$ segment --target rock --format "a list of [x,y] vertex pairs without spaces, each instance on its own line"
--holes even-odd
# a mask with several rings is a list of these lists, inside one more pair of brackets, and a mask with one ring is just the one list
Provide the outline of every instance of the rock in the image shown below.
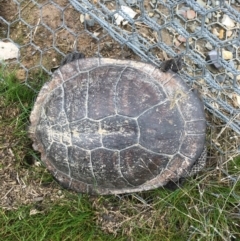
[[[121,6],[121,10],[131,18],[133,19],[136,16],[137,12],[133,11],[130,7],[126,6]],[[119,13],[115,13],[114,15],[115,19],[117,25],[120,25],[123,21],[124,26],[125,25],[128,23]]]
[[224,29],[220,29],[219,34],[219,39],[223,39],[224,37],[224,31],[225,33]]
[[82,23],[86,22],[86,23],[89,27],[93,27],[95,23],[94,19],[90,19],[92,18],[87,14],[81,14],[80,17],[80,22]]
[[212,50],[213,49],[212,45],[208,42],[207,43],[205,46],[208,50]]
[[224,25],[228,28],[233,28],[235,25],[235,23],[228,15],[224,14],[223,17],[222,21],[221,21],[223,25]]
[[228,37],[231,37],[233,32],[231,30],[227,30],[226,33],[227,38]]
[[219,35],[219,33],[216,28],[213,28],[212,31],[213,34],[218,37]]
[[26,79],[26,71],[23,69],[18,69],[16,72],[16,76],[18,80],[22,81]]
[[228,60],[232,59],[233,57],[233,53],[229,51],[223,50],[222,51],[222,55],[223,59]]
[[80,14],[80,22],[83,23],[84,23],[85,18],[84,15],[85,14]]
[[19,51],[18,47],[14,44],[10,42],[4,42],[0,41],[0,60],[17,59],[19,54]]
[[212,64],[217,68],[220,68],[221,66],[218,61],[219,56],[218,55],[218,54],[216,50],[213,50],[208,53],[208,58],[207,59],[211,60]]
[[196,15],[195,11],[193,10],[188,10],[187,13],[187,19],[194,19]]
[[181,42],[186,42],[186,38],[182,37],[184,36],[179,35],[177,39]]
[[148,14],[150,18],[151,16],[151,19],[154,15],[154,12],[150,11]]
[[173,42],[176,47],[180,46],[181,45],[181,41],[180,43],[177,39],[174,39]]

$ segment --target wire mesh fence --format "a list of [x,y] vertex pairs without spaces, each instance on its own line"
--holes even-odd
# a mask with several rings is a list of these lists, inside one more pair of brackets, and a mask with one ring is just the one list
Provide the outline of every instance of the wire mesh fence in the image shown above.
[[183,69],[179,72],[190,86],[198,90],[205,104],[206,109],[214,116],[220,120],[224,127],[231,128],[236,135],[240,134],[240,6],[239,0],[224,1],[220,0],[185,0],[181,1],[167,0],[68,0],[0,0],[0,39],[4,42],[11,42],[17,45],[19,49],[19,54],[15,60],[8,61],[8,65],[16,70],[17,77],[36,91],[36,86],[45,80],[45,76],[49,76],[59,64],[61,60],[67,53],[75,51],[83,52],[88,57],[97,56],[101,57],[126,58],[141,60],[160,66],[162,61],[183,53],[184,65]]

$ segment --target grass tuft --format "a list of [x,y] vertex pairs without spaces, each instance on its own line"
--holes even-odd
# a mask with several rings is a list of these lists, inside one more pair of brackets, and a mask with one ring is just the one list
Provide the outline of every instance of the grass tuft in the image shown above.
[[0,217],[0,233],[2,240],[10,240],[29,241],[38,240],[36,241],[45,240],[55,240],[53,241],[67,240],[71,241],[76,240],[110,240],[108,235],[101,234],[101,238],[99,235],[101,231],[94,223],[94,214],[88,199],[81,196],[70,196],[68,201],[63,200],[48,207],[46,207],[43,212],[40,206],[24,206],[15,211],[8,211],[2,210]]

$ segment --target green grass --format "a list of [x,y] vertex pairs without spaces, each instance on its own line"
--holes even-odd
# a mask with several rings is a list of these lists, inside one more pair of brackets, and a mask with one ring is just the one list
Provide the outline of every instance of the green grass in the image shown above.
[[[240,157],[236,157],[232,160],[228,160],[219,170],[211,166],[206,171],[194,178],[187,180],[183,186],[175,191],[160,189],[139,194],[115,196],[91,197],[62,190],[64,197],[54,200],[41,201],[26,205],[22,204],[15,210],[6,210],[0,207],[0,239],[7,241],[35,241],[45,240],[60,241],[64,240],[75,241],[105,240],[132,241],[138,240],[143,241],[181,241],[194,240],[207,241],[240,240]],[[19,83],[13,74],[0,70],[0,103],[1,121],[0,128],[5,129],[11,143],[18,143],[12,147],[16,160],[16,169],[26,168],[31,174],[31,179],[42,179],[42,187],[55,182],[50,175],[43,169],[34,169],[28,159],[38,158],[38,154],[32,150],[30,141],[27,136],[28,117],[37,94],[24,84]]]
[[[40,240],[101,240],[106,240],[107,236],[102,234],[100,239],[99,234],[101,232],[94,224],[94,214],[91,208],[90,202],[87,198],[75,197],[69,197],[71,200],[64,200],[60,203],[55,203],[54,205],[44,208],[44,211],[38,211],[38,207],[23,206],[16,211],[1,211],[0,226],[0,233],[3,240],[23,240],[27,241]],[[40,212],[31,216],[32,213],[37,211]]]

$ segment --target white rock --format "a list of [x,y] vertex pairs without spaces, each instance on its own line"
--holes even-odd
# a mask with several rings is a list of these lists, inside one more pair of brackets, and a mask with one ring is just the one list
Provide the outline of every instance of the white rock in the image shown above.
[[7,43],[0,41],[0,60],[4,60],[13,59],[17,58],[19,54],[19,50],[17,46],[14,44],[10,42]]
[[[131,7],[125,6],[121,6],[121,10],[125,13],[131,18],[134,18],[135,17],[137,13],[130,8]],[[114,15],[117,25],[120,25],[123,20],[126,20],[121,15],[117,13],[115,14]],[[125,25],[129,22],[125,21],[124,21],[124,25]]]
[[226,33],[227,38],[228,37],[231,37],[233,32],[231,30],[227,30]]
[[148,13],[149,17],[153,17],[154,16],[154,12],[150,12]]
[[235,25],[234,21],[227,15],[225,14],[223,15],[222,24],[224,25],[228,28],[233,28]]
[[212,31],[212,32],[215,36],[219,36],[219,33],[215,27]]
[[212,45],[208,42],[207,43],[205,46],[208,50],[212,50],[213,49]]
[[84,23],[85,18],[83,13],[82,15],[81,13],[80,18],[80,22],[83,23]]
[[229,51],[223,50],[222,51],[222,55],[223,59],[228,60],[232,59],[233,57],[233,53]]

